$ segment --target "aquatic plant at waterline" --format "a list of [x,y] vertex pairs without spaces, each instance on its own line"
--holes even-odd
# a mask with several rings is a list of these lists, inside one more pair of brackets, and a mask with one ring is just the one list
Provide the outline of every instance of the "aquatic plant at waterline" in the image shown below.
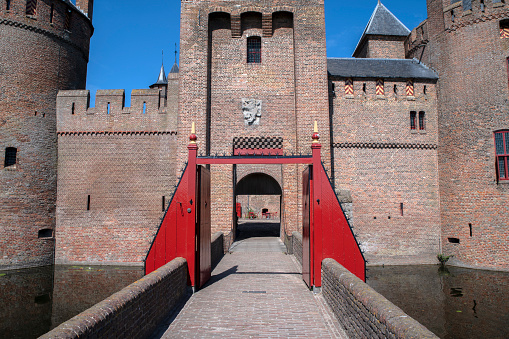
[[438,253],[437,258],[441,266],[445,266],[446,262],[451,258],[455,256],[453,255],[447,256],[443,254],[439,254]]

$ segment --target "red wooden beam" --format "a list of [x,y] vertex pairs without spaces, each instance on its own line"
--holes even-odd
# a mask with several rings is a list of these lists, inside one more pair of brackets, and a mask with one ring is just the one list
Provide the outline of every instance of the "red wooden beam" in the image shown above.
[[212,165],[235,164],[263,164],[261,165],[270,164],[313,164],[313,159],[311,156],[307,157],[301,157],[298,156],[294,157],[237,157],[215,158],[200,157],[196,159],[196,165]]

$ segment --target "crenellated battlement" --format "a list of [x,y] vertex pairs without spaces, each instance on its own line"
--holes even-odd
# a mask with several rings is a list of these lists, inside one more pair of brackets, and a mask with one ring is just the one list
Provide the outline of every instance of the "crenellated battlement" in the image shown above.
[[164,107],[164,99],[160,95],[160,90],[156,89],[136,89],[131,92],[131,107],[125,107],[125,90],[98,90],[96,94],[95,107],[90,107],[90,90],[59,91],[57,98],[57,133],[79,132],[148,131],[176,131],[177,125],[176,107]]
[[500,19],[504,18],[509,16],[509,5],[502,0],[467,0],[453,1],[449,4],[449,0],[445,0],[443,11],[446,31],[454,31],[460,28],[481,22]]

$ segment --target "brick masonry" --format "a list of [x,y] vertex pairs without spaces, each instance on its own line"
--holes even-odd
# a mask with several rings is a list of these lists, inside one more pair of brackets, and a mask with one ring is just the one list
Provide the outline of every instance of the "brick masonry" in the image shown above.
[[187,262],[181,258],[177,258],[164,266],[130,285],[106,299],[57,327],[39,338],[95,338],[104,337],[127,338],[135,338],[147,337],[153,333],[159,324],[181,300],[185,296],[187,289]]
[[407,315],[399,308],[374,290],[332,259],[325,259],[322,263],[322,291],[324,298],[349,336],[353,338],[439,338],[415,320]]
[[[440,77],[438,89],[438,120],[440,124],[438,156],[439,162],[441,221],[443,252],[454,257],[450,263],[457,265],[505,270],[509,269],[507,244],[509,231],[509,182],[497,180],[495,160],[494,131],[509,129],[507,63],[509,55],[509,39],[500,37],[500,21],[509,17],[509,5],[500,1],[484,1],[484,12],[480,1],[472,0],[472,9],[465,8],[460,1],[453,4],[445,1],[428,1],[428,21],[413,31],[408,41],[409,56],[420,56],[422,49],[418,47],[421,41],[427,41],[423,61],[438,71]],[[449,238],[459,239],[460,243],[450,243]]]
[[[283,152],[308,154],[313,120],[318,120],[325,165],[350,220],[371,264],[435,264],[437,253],[454,254],[453,264],[507,270],[507,197],[509,185],[496,179],[493,137],[493,131],[507,128],[507,99],[506,53],[509,39],[501,39],[498,29],[499,20],[509,15],[506,4],[488,2],[483,13],[479,1],[473,1],[473,10],[462,12],[462,5],[428,0],[428,19],[412,31],[405,41],[397,37],[372,37],[365,41],[365,57],[390,58],[416,57],[439,72],[439,82],[391,77],[383,79],[327,77],[323,0],[297,0],[243,1],[240,7],[233,1],[211,0],[182,2],[180,73],[170,74],[168,88],[163,101],[161,88],[132,91],[132,107],[124,107],[124,90],[98,90],[95,107],[88,107],[89,91],[61,91],[58,97],[56,122],[59,147],[56,263],[78,262],[142,264],[162,215],[162,198],[169,202],[180,170],[185,164],[191,123],[196,122],[199,151],[202,155],[232,154],[234,137],[283,138]],[[301,230],[301,165],[255,166],[212,165],[212,232],[224,232],[224,247],[229,248],[234,234],[235,185],[252,173],[263,173],[272,177],[282,188],[281,210],[282,238],[288,239],[293,232]],[[261,100],[261,117],[258,124],[246,124],[242,110],[243,99]],[[260,37],[262,43],[262,63],[247,63],[247,38]],[[425,112],[425,129],[410,129],[410,112]],[[447,238],[458,238],[461,244],[450,244]],[[449,15],[455,10],[455,22]],[[346,82],[353,87],[345,91]],[[90,211],[86,207],[90,195]],[[413,88],[407,91],[409,80]]]
[[[2,70],[0,78],[2,85],[0,94],[0,184],[3,188],[0,195],[0,268],[18,268],[51,264],[53,260],[57,174],[56,111],[55,101],[58,89],[79,89],[85,87],[90,38],[93,32],[93,27],[89,18],[69,2],[57,0],[38,0],[36,15],[26,16],[26,1],[11,1],[9,11],[3,1],[0,11],[0,63]],[[16,165],[4,168],[4,155],[7,147],[18,148]],[[92,9],[92,1],[78,1],[82,7]],[[39,239],[39,230],[47,230],[45,239]],[[70,26],[64,23],[70,10]],[[54,6],[53,19],[50,18],[51,6]]]

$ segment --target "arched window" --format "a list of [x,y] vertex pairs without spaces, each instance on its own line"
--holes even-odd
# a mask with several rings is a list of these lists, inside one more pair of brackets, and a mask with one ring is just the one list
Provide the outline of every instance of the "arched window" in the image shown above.
[[11,147],[7,147],[5,151],[5,158],[4,165],[5,169],[7,167],[13,166],[16,164],[17,160],[17,148]]
[[498,177],[499,180],[509,180],[509,130],[504,131],[499,131],[494,133],[495,141],[495,146]]
[[36,10],[37,8],[37,0],[27,0],[26,7],[26,15],[29,16],[35,16],[37,12]]
[[261,63],[261,37],[253,36],[255,37],[249,37],[247,40],[247,63]]

